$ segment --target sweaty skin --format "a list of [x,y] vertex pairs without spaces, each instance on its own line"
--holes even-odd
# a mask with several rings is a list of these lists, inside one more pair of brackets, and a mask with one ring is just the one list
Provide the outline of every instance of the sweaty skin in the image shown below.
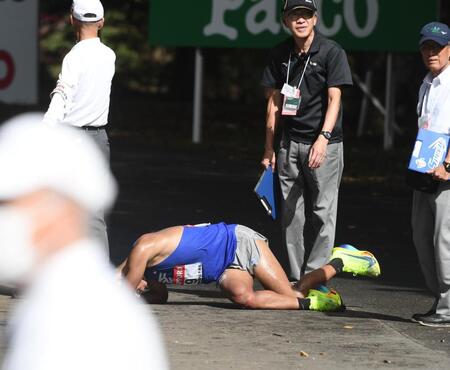
[[[226,269],[220,278],[219,285],[225,296],[235,303],[250,309],[299,309],[298,298],[304,298],[310,289],[324,283],[336,275],[336,271],[330,264],[305,275],[297,285],[292,286],[282,268],[265,241],[261,240],[256,240],[261,257],[260,262],[254,269],[254,277],[249,272],[237,269]],[[131,286],[140,293],[145,290],[145,299],[151,303],[165,303],[167,299],[167,289],[164,284],[152,281],[147,283],[144,279],[144,273],[146,268],[157,265],[169,256],[176,248],[180,242],[183,230],[183,226],[176,226],[156,232],[142,235],[135,243],[128,257],[118,268],[120,275],[125,277]],[[255,277],[263,285],[264,289],[256,292],[253,288],[253,281]]]
[[135,243],[127,259],[118,267],[118,271],[125,277],[134,289],[142,290],[148,285],[143,280],[145,269],[158,264],[168,257],[177,247],[181,239],[183,228],[182,226],[175,226],[155,232],[142,235]]

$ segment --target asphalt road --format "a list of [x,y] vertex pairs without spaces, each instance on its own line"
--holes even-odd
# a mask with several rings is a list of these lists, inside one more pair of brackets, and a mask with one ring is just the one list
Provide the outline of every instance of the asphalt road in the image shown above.
[[[431,297],[426,293],[410,236],[409,220],[410,206],[410,193],[394,194],[378,192],[371,187],[357,186],[344,182],[341,189],[336,244],[349,243],[375,253],[382,265],[382,277],[376,280],[357,279],[350,276],[337,277],[329,285],[340,292],[347,307],[344,313],[326,313],[291,311],[255,311],[241,310],[222,297],[214,285],[189,288],[171,287],[168,304],[149,307],[157,316],[164,334],[173,369],[358,369],[362,368],[425,369],[450,369],[450,329],[425,328],[410,322],[409,317],[414,313],[427,311],[432,301]],[[253,192],[258,175],[258,158],[239,159],[239,156],[188,146],[177,149],[169,145],[152,146],[143,138],[113,135],[113,170],[119,180],[120,192],[118,201],[110,219],[111,255],[113,262],[118,263],[125,256],[134,240],[143,233],[172,225],[222,221],[247,225],[270,237],[272,249],[282,262],[285,258],[280,250],[278,225],[265,215]],[[7,315],[14,301],[3,295],[0,299],[0,354],[5,348],[4,331]]]

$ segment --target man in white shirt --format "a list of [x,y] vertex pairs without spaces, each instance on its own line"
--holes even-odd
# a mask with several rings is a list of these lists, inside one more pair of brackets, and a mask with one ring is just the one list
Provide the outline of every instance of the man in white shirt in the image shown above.
[[[450,152],[448,152],[443,163],[429,173],[439,184],[434,194],[415,190],[413,200],[412,219],[413,239],[427,286],[435,297],[435,302],[429,311],[424,314],[414,314],[412,320],[426,326],[450,326],[450,181]],[[419,127],[446,134],[450,134],[450,44],[450,31],[447,25],[439,22],[433,22],[424,26],[421,31],[420,50],[424,64],[429,71],[424,80],[419,92],[419,102],[417,111],[419,116]]]
[[39,114],[26,114],[7,123],[0,129],[0,221],[0,282],[23,287],[23,301],[19,301],[10,323],[8,349],[2,370],[80,370],[167,369],[167,362],[159,329],[151,314],[129,288],[117,284],[114,271],[107,261],[101,244],[88,236],[88,219],[92,213],[112,206],[116,195],[116,183],[101,152],[89,137],[74,129],[66,127],[49,127],[41,124],[43,116]]
[[[63,61],[62,68],[56,87],[51,94],[51,102],[44,119],[45,123],[52,126],[61,125],[75,126],[92,137],[108,160],[110,155],[109,140],[105,129],[107,125],[110,101],[111,82],[115,72],[115,53],[101,42],[98,34],[104,24],[104,10],[100,0],[74,0],[70,17],[77,39],[77,43],[65,57]],[[109,250],[107,231],[103,209],[92,218],[90,225],[93,235],[103,242],[107,250]]]

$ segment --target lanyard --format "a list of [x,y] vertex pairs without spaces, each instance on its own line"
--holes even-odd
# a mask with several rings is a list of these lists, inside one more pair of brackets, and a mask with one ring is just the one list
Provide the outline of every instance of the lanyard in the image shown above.
[[[306,70],[310,61],[310,55],[309,55],[304,67],[300,80],[297,86],[297,89],[299,89],[302,81],[304,77]],[[286,84],[289,84],[290,66],[291,64],[291,54],[290,52],[289,58],[287,70]]]

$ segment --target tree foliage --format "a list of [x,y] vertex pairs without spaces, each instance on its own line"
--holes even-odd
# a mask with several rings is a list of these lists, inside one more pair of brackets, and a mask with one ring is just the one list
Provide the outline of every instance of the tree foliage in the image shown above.
[[[194,48],[173,48],[151,47],[148,42],[148,20],[150,0],[109,0],[104,2],[106,10],[105,18],[106,22],[101,36],[104,42],[116,52],[117,58],[114,88],[125,91],[134,91],[155,94],[177,100],[188,101],[192,99],[194,68]],[[203,53],[205,58],[205,76],[204,93],[208,108],[216,104],[237,103],[251,110],[256,103],[262,111],[263,95],[259,82],[266,60],[267,50],[217,49],[204,49]],[[67,22],[72,0],[41,0],[41,58],[45,77],[40,80],[53,84],[60,69],[61,61],[74,43],[73,31]],[[416,102],[417,88],[424,73],[418,53],[396,55],[394,77],[397,83],[396,104],[397,123],[401,127],[412,127],[411,122],[415,120],[414,106]],[[349,57],[353,71],[363,79],[367,70],[372,69],[374,73],[373,91],[382,103],[385,95],[385,71],[386,55],[382,53],[351,53]],[[344,103],[347,120],[355,131],[357,124],[362,93],[358,88],[345,90]],[[366,127],[378,133],[382,130],[383,118],[380,113],[371,106]],[[167,21],[176,21],[173,15],[184,16],[175,12],[167,15]],[[449,5],[444,1],[441,9],[448,10]],[[228,110],[221,110],[222,117],[226,117]],[[216,110],[210,109],[210,114],[213,119]]]
[[[145,0],[133,0],[131,1],[109,1],[105,14],[105,26],[101,33],[101,37],[104,43],[111,47],[115,52],[117,56],[115,83],[119,86],[128,89],[147,92],[156,92],[165,91],[163,82],[170,73],[170,66],[173,61],[174,51],[160,48],[151,48],[147,42],[148,14],[149,1]],[[70,10],[71,1],[60,1],[52,0],[47,2],[42,2],[41,17],[41,50],[42,59],[46,66],[46,70],[51,79],[56,79],[62,59],[75,42],[73,33],[67,18]]]

